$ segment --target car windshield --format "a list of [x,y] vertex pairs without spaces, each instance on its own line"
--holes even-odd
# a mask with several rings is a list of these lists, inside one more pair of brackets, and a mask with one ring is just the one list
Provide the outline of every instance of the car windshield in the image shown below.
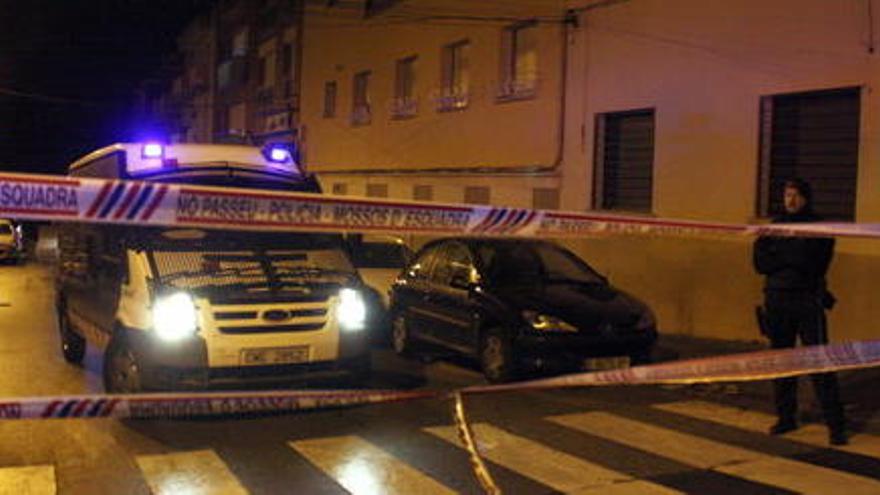
[[13,232],[11,225],[7,224],[0,224],[0,235],[11,235]]
[[491,282],[500,285],[512,285],[533,284],[537,281],[548,283],[564,283],[605,284],[606,280],[584,262],[568,251],[548,243],[510,242],[512,243],[487,244],[480,247],[478,252],[487,275]]
[[356,268],[377,269],[401,269],[406,265],[408,256],[407,249],[404,245],[395,243],[383,243],[365,242],[354,245],[350,250],[352,262]]

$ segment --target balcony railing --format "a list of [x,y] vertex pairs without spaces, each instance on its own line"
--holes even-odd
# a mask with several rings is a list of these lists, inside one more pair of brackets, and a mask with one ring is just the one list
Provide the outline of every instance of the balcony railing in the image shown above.
[[412,117],[418,114],[418,101],[416,98],[408,97],[399,97],[392,100],[391,111],[393,118],[400,119]]
[[354,108],[351,115],[351,124],[355,126],[367,125],[371,123],[371,110],[369,105],[362,105]]

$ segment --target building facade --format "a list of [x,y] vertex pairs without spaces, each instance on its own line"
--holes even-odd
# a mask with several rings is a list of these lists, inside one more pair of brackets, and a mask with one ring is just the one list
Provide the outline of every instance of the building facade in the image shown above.
[[[781,181],[796,174],[813,182],[818,212],[836,221],[880,222],[880,99],[880,0],[522,0],[490,3],[459,0],[241,1],[225,0],[181,36],[182,69],[172,87],[155,101],[176,116],[178,140],[251,142],[294,140],[301,151],[301,161],[319,176],[326,191],[336,194],[617,213],[742,223],[763,223],[779,211]],[[751,238],[687,239],[639,237],[595,237],[566,243],[614,281],[652,303],[665,332],[729,339],[758,339],[752,308],[761,301],[761,280],[751,268]],[[840,301],[830,316],[834,339],[874,338],[880,310],[871,297],[880,287],[880,246],[876,241],[839,240],[828,283]]]
[[[414,0],[395,2],[342,2],[307,9],[304,32],[303,145],[307,166],[320,174],[326,190],[342,194],[607,212],[745,223],[765,222],[780,209],[780,184],[795,174],[814,183],[818,211],[830,219],[876,223],[880,217],[880,158],[878,86],[880,82],[880,15],[877,0],[788,0],[727,2],[698,0],[523,1],[477,6],[477,2]],[[614,280],[651,302],[665,331],[737,340],[759,338],[752,307],[761,301],[761,281],[751,268],[751,240],[607,237],[567,243]],[[873,241],[840,240],[828,283],[841,302],[830,314],[833,338],[868,338],[877,333],[868,323],[880,317],[871,295],[880,287],[880,247]]]
[[304,31],[303,142],[304,159],[308,167],[322,175],[326,190],[338,193],[472,203],[509,203],[524,195],[523,184],[534,184],[537,206],[557,207],[562,146],[563,25],[558,19],[564,3],[552,0],[511,2],[509,8],[475,2],[412,1],[386,2],[378,10],[372,2],[331,3],[307,9]]
[[147,108],[160,122],[169,139],[176,142],[214,142],[237,143],[293,142],[298,123],[302,2],[298,0],[267,0],[259,2],[243,0],[223,0],[191,22],[178,39],[178,51],[173,57],[173,75],[146,84]]

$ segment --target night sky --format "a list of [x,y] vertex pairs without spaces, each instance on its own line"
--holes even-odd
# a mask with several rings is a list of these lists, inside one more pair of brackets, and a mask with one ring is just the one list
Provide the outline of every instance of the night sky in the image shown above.
[[[86,152],[113,142],[129,139],[141,129],[131,114],[138,81],[160,74],[165,55],[174,50],[176,35],[197,12],[213,1],[207,0],[0,0],[0,170],[61,173],[69,163]],[[29,95],[9,95],[9,90]]]

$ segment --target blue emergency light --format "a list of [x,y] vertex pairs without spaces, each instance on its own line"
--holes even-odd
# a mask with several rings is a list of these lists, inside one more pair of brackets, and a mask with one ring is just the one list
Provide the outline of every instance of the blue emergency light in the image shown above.
[[292,159],[291,152],[287,145],[279,144],[270,144],[263,148],[262,152],[265,158],[270,162],[278,164],[282,164],[290,162]]
[[145,159],[160,159],[164,157],[164,146],[158,143],[147,143],[143,145],[142,150],[141,156]]

